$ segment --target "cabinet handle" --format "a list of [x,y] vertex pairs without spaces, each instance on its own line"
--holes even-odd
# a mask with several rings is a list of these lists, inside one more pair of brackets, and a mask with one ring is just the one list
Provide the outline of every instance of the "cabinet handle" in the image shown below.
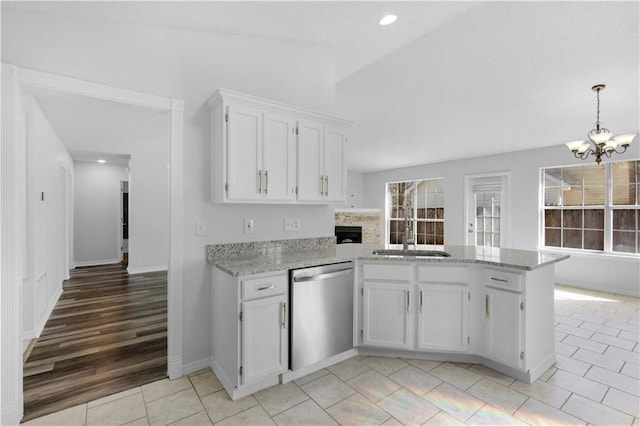
[[320,178],[320,195],[323,196],[324,194],[324,176],[321,175]]
[[263,192],[262,191],[262,172],[260,169],[258,172],[259,179],[258,192],[259,193]]
[[283,302],[282,305],[282,313],[281,324],[281,328],[286,328],[286,302]]
[[261,291],[275,288],[276,286],[273,284],[269,285],[268,285],[257,288],[258,291]]
[[410,293],[407,289],[406,294],[406,309],[407,313],[410,313]]
[[491,280],[503,283],[507,283],[510,281],[507,279],[500,278],[494,277],[492,275]]
[[328,196],[328,188],[329,190],[328,179],[330,177],[326,176],[325,177],[326,184],[325,195]]
[[420,297],[419,301],[420,307],[420,313],[422,313],[423,305],[423,292],[421,289],[420,293]]
[[489,310],[489,295],[487,294],[485,298],[485,312],[486,318],[488,318],[490,313]]
[[265,188],[264,193],[267,194],[268,192],[268,182],[269,184],[268,175],[268,171],[266,171],[264,172],[265,180]]

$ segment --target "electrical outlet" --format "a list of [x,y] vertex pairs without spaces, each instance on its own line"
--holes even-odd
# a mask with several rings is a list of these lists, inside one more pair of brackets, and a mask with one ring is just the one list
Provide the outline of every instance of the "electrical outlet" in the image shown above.
[[244,233],[246,234],[250,233],[254,233],[254,220],[252,219],[244,219],[244,224],[243,229],[244,227]]
[[299,219],[285,218],[284,221],[284,230],[288,232],[293,231],[299,231],[300,229],[300,221]]

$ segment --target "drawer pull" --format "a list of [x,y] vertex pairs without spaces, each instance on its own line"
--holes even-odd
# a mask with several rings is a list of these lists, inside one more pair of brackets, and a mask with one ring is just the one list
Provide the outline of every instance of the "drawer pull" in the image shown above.
[[263,286],[256,289],[259,291],[261,291],[275,288],[276,286],[273,284],[265,286]]
[[287,314],[286,307],[286,302],[283,302],[282,305],[282,313],[281,324],[281,328],[286,328],[286,312]]
[[406,312],[409,313],[410,313],[410,293],[407,289],[406,294]]
[[492,275],[491,280],[503,283],[509,283],[509,281],[508,279],[493,277]]

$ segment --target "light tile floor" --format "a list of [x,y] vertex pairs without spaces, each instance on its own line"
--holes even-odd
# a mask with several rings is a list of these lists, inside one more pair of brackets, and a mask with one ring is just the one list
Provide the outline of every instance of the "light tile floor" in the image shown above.
[[555,424],[640,425],[640,350],[638,324],[639,298],[558,286],[555,291],[556,341],[557,363],[533,384],[528,385],[479,365],[376,357],[356,357],[292,382],[267,389],[237,401],[231,401],[210,369],[202,370],[173,381],[166,379],[30,421],[28,425],[207,425],[213,424],[248,425],[422,424],[431,425],[466,424],[514,425],[518,424],[545,425]]

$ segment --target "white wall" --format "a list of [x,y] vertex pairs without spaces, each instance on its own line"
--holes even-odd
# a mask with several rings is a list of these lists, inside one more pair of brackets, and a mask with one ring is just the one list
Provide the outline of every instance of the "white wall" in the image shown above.
[[352,171],[348,171],[347,190],[347,201],[346,208],[356,208],[363,207],[363,197],[364,187],[363,174],[358,172]]
[[68,275],[65,243],[71,239],[64,233],[68,228],[65,224],[65,204],[70,201],[71,191],[67,191],[67,177],[74,172],[72,161],[65,148],[51,127],[34,98],[27,94],[23,94],[23,111],[26,116],[27,208],[25,262],[23,289],[23,338],[26,344],[29,339],[39,336],[49,315],[62,291],[62,282]]
[[102,164],[94,162],[74,161],[74,213],[73,217],[74,231],[74,266],[83,266],[116,263],[121,260],[119,243],[120,211],[120,191],[121,181],[128,181],[128,174],[125,166],[116,164]]
[[[445,177],[445,244],[460,245],[465,243],[464,202],[464,175],[509,171],[511,176],[511,248],[535,250],[539,245],[539,172],[542,167],[583,164],[581,160],[576,160],[564,145],[559,147],[523,151],[487,157],[480,157],[367,174],[364,175],[364,206],[368,207],[384,209],[385,197],[385,183],[395,181]],[[625,294],[640,295],[640,260],[607,255],[598,256],[576,254],[572,253],[569,260],[556,264],[556,281],[581,287],[605,290]],[[616,155],[615,160],[628,160],[640,158],[640,144],[634,144],[625,155]]]
[[129,262],[128,269],[129,273],[137,273],[167,269],[169,254],[169,198],[168,139],[162,140],[152,140],[138,141],[135,146],[129,147],[131,156],[130,165],[129,196],[129,245],[128,256]]
[[[321,46],[292,42],[125,25],[106,22],[91,22],[6,9],[2,13],[2,60],[20,66],[185,100],[184,127],[184,239],[183,361],[187,366],[210,357],[210,302],[211,270],[206,261],[206,244],[249,240],[282,239],[333,235],[334,217],[332,208],[319,206],[220,206],[209,203],[209,116],[205,102],[216,89],[221,87],[329,113],[333,111],[335,88],[333,58],[328,50]],[[136,154],[131,151],[119,151],[131,154],[131,210],[136,207]],[[285,217],[301,218],[302,229],[298,232],[284,232],[283,221]],[[242,219],[249,217],[257,220],[255,234],[242,234]],[[207,221],[207,236],[195,236],[195,225],[198,220]],[[131,223],[130,254],[134,262],[134,224]],[[168,222],[159,223],[152,228],[158,233],[166,231]]]

